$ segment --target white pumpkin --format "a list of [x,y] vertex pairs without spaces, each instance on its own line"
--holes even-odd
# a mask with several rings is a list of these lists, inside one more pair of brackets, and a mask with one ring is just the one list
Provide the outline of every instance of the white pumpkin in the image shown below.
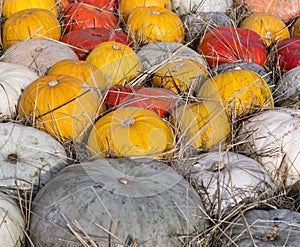
[[50,67],[54,65],[58,61],[66,59],[73,59],[78,60],[76,53],[69,47],[65,44],[53,40],[43,39],[30,39],[16,43],[7,49],[3,54],[0,59],[0,61],[7,62],[24,65],[29,68],[35,72],[40,76],[44,76]]
[[5,62],[0,62],[0,118],[12,118],[16,116],[16,109],[18,101],[23,89],[33,81],[38,78],[37,74],[32,71],[28,68],[24,66]]
[[254,160],[246,156],[232,152],[216,152],[218,151],[200,154],[197,159],[196,163],[192,166],[191,175],[192,180],[200,192],[202,192],[204,201],[208,211],[216,214],[226,211],[244,200],[254,200],[260,197],[266,191],[274,186],[272,181],[264,167]]
[[28,191],[37,189],[46,184],[53,176],[55,174],[67,165],[67,156],[64,147],[57,141],[45,132],[36,129],[31,127],[9,122],[7,123],[0,123],[0,187],[9,189],[15,194],[17,189]]
[[10,247],[17,247],[21,246],[24,241],[25,224],[22,216],[21,211],[17,203],[13,200],[6,194],[0,191],[0,236],[1,246]]
[[300,180],[300,110],[295,110],[288,108],[280,108],[266,111],[260,113],[243,122],[243,123],[235,139],[238,151],[243,153],[248,156],[252,157],[265,167],[274,179],[280,184],[285,186],[289,186]]
[[275,100],[279,105],[284,106],[292,106],[297,105],[299,109],[300,103],[300,66],[298,66],[284,73],[281,78],[277,81],[276,86],[274,92],[275,96]]
[[224,12],[232,6],[233,2],[233,0],[213,0],[215,1],[207,0],[173,0],[171,1],[173,9],[177,14],[181,15],[186,14],[190,12],[196,13],[199,12],[214,12],[212,11],[219,12]]

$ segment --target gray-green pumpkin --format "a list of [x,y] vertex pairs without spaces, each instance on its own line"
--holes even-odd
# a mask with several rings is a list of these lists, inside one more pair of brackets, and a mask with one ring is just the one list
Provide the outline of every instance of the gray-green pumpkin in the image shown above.
[[260,247],[297,247],[300,243],[299,233],[300,229],[300,213],[286,209],[261,210],[255,209],[246,212],[243,216],[239,216],[237,219],[232,221],[229,226],[221,237],[219,244],[213,246],[230,246],[253,247],[253,246]]
[[86,243],[91,244],[91,239],[99,246],[130,246],[135,241],[141,246],[150,247],[157,246],[164,247],[182,246],[183,242],[197,235],[201,236],[206,228],[207,224],[201,200],[197,193],[184,178],[177,173],[170,167],[158,161],[142,158],[138,159],[121,158],[117,159],[99,159],[84,163],[69,166],[64,169],[42,189],[38,193],[33,202],[32,215],[30,229],[31,238],[36,247],[43,246],[83,246],[78,239],[80,238]]

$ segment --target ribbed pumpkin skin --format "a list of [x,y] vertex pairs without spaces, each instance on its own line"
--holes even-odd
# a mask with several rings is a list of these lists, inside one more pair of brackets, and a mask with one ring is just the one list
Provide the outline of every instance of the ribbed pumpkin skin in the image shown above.
[[21,118],[26,118],[30,120],[31,124],[47,132],[56,138],[62,140],[74,139],[79,142],[83,137],[84,133],[95,117],[105,109],[101,108],[99,110],[100,104],[99,95],[95,92],[83,82],[78,79],[71,76],[63,75],[49,75],[40,78],[31,83],[24,91],[20,99],[18,109],[20,119]]
[[58,5],[57,5],[55,0],[28,0],[24,1],[14,0],[4,0],[2,4],[2,16],[6,18],[8,18],[13,14],[24,9],[37,8],[45,9],[51,11],[56,17],[58,14]]
[[109,155],[122,157],[123,156],[154,156],[160,155],[172,149],[174,144],[174,136],[172,128],[157,114],[150,110],[137,107],[124,107],[111,112],[101,117],[95,124],[88,137],[88,145],[95,156],[102,157],[109,156]]
[[73,76],[86,83],[90,86],[96,88],[94,87],[98,87],[100,88],[105,86],[104,77],[101,71],[94,65],[86,61],[78,60],[66,59],[57,62],[50,68],[47,74],[49,75],[52,74],[63,74]]
[[108,41],[99,44],[93,49],[85,60],[93,64],[103,73],[106,85],[122,85],[133,78],[141,72],[142,68],[141,62],[139,58],[133,49],[126,45],[118,42],[112,41]]
[[[42,189],[34,199],[30,230],[31,238],[37,247],[52,246],[61,247],[65,246],[72,247],[82,246],[75,236],[71,233],[67,224],[74,229],[78,229],[74,224],[76,220],[81,228],[100,246],[126,246],[129,242],[130,246],[136,239],[136,244],[145,247],[162,246],[167,247],[182,246],[182,242],[177,239],[181,236],[191,239],[194,231],[201,235],[207,226],[200,197],[184,178],[179,175],[171,168],[159,162],[148,159],[98,159],[94,161],[70,166],[65,169]],[[84,232],[77,231],[82,237]]]
[[269,87],[266,81],[257,73],[251,70],[237,70],[222,73],[214,76],[203,83],[198,93],[199,98],[207,100],[213,100],[217,102],[222,102],[230,116],[234,118],[238,117],[242,117],[255,112],[265,109],[274,108],[274,101]]
[[265,13],[253,13],[242,21],[239,27],[242,28],[247,28],[252,30],[258,33],[263,39],[266,45],[268,46],[275,42],[275,41],[279,41],[290,38],[290,33],[288,28],[284,22],[277,16]]
[[198,91],[200,86],[202,82],[208,79],[208,72],[202,64],[191,59],[184,59],[180,60],[167,62],[163,65],[153,74],[152,81],[152,85],[156,87],[161,87],[169,90],[177,94],[180,94],[186,92],[195,93],[193,92]]
[[128,18],[127,23],[128,32],[135,41],[139,43],[148,43],[160,41],[161,42],[175,42],[182,43],[184,40],[184,31],[183,24],[179,16],[170,10],[163,8],[152,6],[154,7],[139,7],[132,10]]
[[228,117],[225,112],[223,106],[218,104],[211,101],[204,101],[197,103],[191,103],[180,106],[176,109],[172,113],[170,117],[170,121],[176,130],[179,140],[187,145],[195,148],[199,148],[203,150],[207,150],[213,148],[219,149],[224,143],[228,138],[230,134],[230,128],[229,121]]
[[53,15],[50,11],[43,9],[38,9],[34,8],[32,9],[26,9],[15,13],[8,18],[5,22],[2,29],[2,43],[4,50],[16,43],[22,41],[29,39],[42,39],[47,38],[57,40],[59,40],[61,35],[61,28],[60,24],[55,15]]
[[138,7],[146,7],[155,6],[168,9],[170,10],[172,9],[172,5],[170,0],[120,0],[119,5],[119,7],[120,13],[126,21],[129,15],[132,10]]

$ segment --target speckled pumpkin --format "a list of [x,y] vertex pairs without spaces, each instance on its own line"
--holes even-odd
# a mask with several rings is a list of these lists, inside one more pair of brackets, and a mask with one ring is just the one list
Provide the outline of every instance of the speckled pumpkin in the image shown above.
[[158,115],[151,110],[137,107],[124,107],[108,113],[100,118],[95,124],[88,137],[88,146],[91,150],[92,154],[97,157],[114,156],[120,157],[125,156],[161,156],[173,148],[175,139],[172,129],[169,124]]
[[237,70],[222,73],[214,76],[203,83],[198,93],[199,98],[207,100],[213,100],[217,102],[222,102],[232,119],[243,117],[249,114],[266,109],[274,108],[274,100],[270,89],[266,81],[257,73],[251,70]]
[[104,111],[104,107],[100,103],[99,95],[85,83],[78,79],[67,75],[47,75],[36,80],[26,87],[20,99],[18,109],[19,117],[27,119],[32,125],[47,132],[58,139],[64,141],[72,139],[76,141],[81,141],[89,126],[97,115]]
[[30,222],[30,236],[36,247],[54,246],[59,247],[67,246],[72,247],[82,246],[83,242],[78,239],[82,239],[88,247],[91,240],[99,246],[109,246],[113,247],[124,246],[167,247],[182,246],[183,242],[187,243],[193,241],[193,238],[204,235],[208,225],[200,197],[187,181],[170,167],[160,162],[150,159],[138,158],[99,159],[94,161],[68,166],[39,192],[32,203],[32,216]]

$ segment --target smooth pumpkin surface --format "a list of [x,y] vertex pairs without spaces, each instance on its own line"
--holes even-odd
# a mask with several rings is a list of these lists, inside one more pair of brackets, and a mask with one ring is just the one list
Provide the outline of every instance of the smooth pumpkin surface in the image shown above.
[[72,231],[76,229],[76,233],[87,242],[87,235],[100,246],[113,246],[113,247],[139,244],[146,247],[161,246],[170,247],[181,246],[183,241],[188,243],[194,236],[203,234],[208,225],[200,197],[187,181],[170,167],[160,162],[149,159],[123,159],[97,159],[93,161],[69,166],[46,185],[34,199],[30,224],[30,236],[36,247],[53,246],[61,247],[66,246],[73,247],[82,245]]
[[196,148],[203,150],[208,150],[214,148],[220,149],[228,139],[230,134],[230,128],[228,116],[224,110],[223,106],[212,101],[202,101],[202,102],[183,104],[185,105],[180,106],[173,111],[170,117],[170,122],[174,127],[178,136],[179,143]]
[[100,118],[95,124],[88,137],[88,146],[91,150],[93,155],[98,157],[113,156],[157,156],[169,151],[173,148],[175,139],[172,129],[168,123],[164,121],[161,117],[152,111],[147,109],[136,107],[124,107],[108,113]]
[[161,42],[175,42],[182,43],[184,40],[184,31],[183,24],[179,16],[175,14],[175,13],[168,9],[154,6],[148,7],[139,7],[132,10],[128,18],[127,22],[127,26],[128,32],[135,41],[135,42],[143,44],[148,43],[160,41]]
[[48,10],[35,8],[30,9],[25,9],[17,12],[11,15],[4,23],[2,30],[2,43],[4,50],[8,49],[9,47],[18,42],[23,41],[29,39],[47,39],[59,40],[61,35],[61,27],[59,22],[55,15]]
[[222,73],[214,76],[203,83],[198,93],[198,97],[205,100],[212,100],[223,103],[224,106],[227,112],[233,119],[242,117],[261,110],[273,108],[274,106],[274,100],[267,82],[257,73],[251,70],[237,70]]
[[8,18],[13,14],[17,12],[25,9],[38,8],[49,10],[56,16],[58,15],[58,6],[56,2],[56,0],[28,0],[24,1],[14,0],[4,0],[2,4],[2,16],[7,19]]
[[106,85],[122,85],[124,84],[139,74],[142,70],[142,66],[141,62],[139,58],[133,49],[126,45],[115,41],[108,41],[97,45],[86,58],[86,62],[87,61],[93,64],[103,73]]
[[252,30],[259,34],[263,39],[266,45],[268,46],[275,42],[275,41],[279,41],[290,38],[290,33],[288,28],[284,22],[283,23],[282,19],[277,16],[266,13],[254,13],[247,17],[240,23],[239,27],[243,28],[247,28]]
[[67,75],[47,75],[36,80],[29,85],[24,91],[20,99],[18,109],[19,117],[27,119],[32,125],[47,132],[51,135],[60,140],[67,141],[65,140],[73,139],[76,141],[81,141],[90,124],[96,116],[105,110],[100,103],[99,95],[85,83],[78,79]]

